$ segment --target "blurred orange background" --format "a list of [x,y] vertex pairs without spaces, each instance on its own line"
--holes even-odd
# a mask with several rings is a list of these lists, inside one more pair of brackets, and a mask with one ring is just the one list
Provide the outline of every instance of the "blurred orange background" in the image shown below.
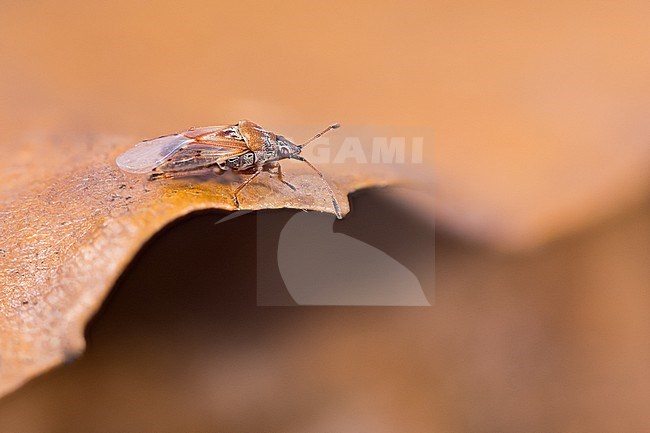
[[[394,313],[386,327],[359,319],[355,326],[368,326],[378,359],[389,359],[369,381],[375,383],[385,374],[393,378],[376,392],[387,398],[376,406],[361,403],[367,396],[359,394],[341,407],[328,406],[337,422],[301,420],[296,429],[327,425],[328,431],[478,431],[643,431],[650,423],[644,409],[650,402],[650,331],[648,262],[650,167],[650,9],[648,1],[456,2],[144,2],[4,1],[0,3],[0,139],[15,141],[18,153],[22,135],[33,131],[49,133],[110,134],[147,138],[193,126],[216,124],[248,118],[281,133],[290,125],[339,123],[356,125],[427,126],[436,132],[426,156],[429,170],[436,182],[435,213],[440,229],[471,241],[465,245],[455,237],[441,242],[438,293],[442,293],[420,335],[431,335],[424,349],[404,355],[424,370],[432,362],[426,383],[391,371],[391,352],[383,352],[383,331],[400,341],[399,325],[417,327],[418,321],[405,313]],[[0,404],[0,416],[19,426],[30,414],[29,387]],[[492,342],[509,354],[517,343],[541,347],[543,362],[526,354],[518,381],[510,378],[519,358],[501,359]],[[381,422],[384,405],[400,408],[395,392],[405,393],[409,409],[389,411],[390,427]],[[344,383],[361,370],[347,371],[341,361],[331,374]],[[524,410],[512,396],[520,393],[535,402]],[[448,327],[464,328],[465,341],[457,342]],[[241,417],[267,401],[256,402],[242,408]],[[456,367],[470,357],[470,370]],[[255,352],[233,352],[248,360]],[[487,394],[475,401],[474,391]],[[420,207],[426,219],[432,210]],[[344,328],[332,336],[344,338]],[[358,418],[352,404],[364,413]]]
[[250,118],[272,130],[286,131],[286,125],[305,124],[424,125],[436,131],[434,150],[426,152],[438,182],[438,217],[461,232],[509,247],[527,246],[571,230],[647,196],[650,179],[650,97],[649,8],[646,1],[602,2],[280,2],[40,2],[3,2],[0,18],[0,124],[7,138],[26,130],[75,130],[84,132],[129,134],[142,139],[193,126],[216,124]]

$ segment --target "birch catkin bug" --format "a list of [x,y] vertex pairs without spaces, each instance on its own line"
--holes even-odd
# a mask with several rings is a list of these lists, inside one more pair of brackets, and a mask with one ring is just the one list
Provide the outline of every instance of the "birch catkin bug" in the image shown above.
[[126,172],[142,174],[149,173],[150,180],[200,174],[211,172],[219,175],[229,170],[239,174],[253,174],[235,189],[233,196],[234,204],[239,207],[238,193],[263,172],[267,172],[295,191],[295,187],[284,180],[279,160],[294,159],[304,162],[323,179],[330,195],[337,218],[342,219],[340,208],[332,189],[318,169],[300,155],[303,148],[308,144],[332,129],[338,128],[340,124],[333,124],[302,144],[295,144],[284,137],[265,130],[257,124],[247,120],[242,120],[232,125],[195,128],[149,140],[142,141],[116,159],[117,165]]

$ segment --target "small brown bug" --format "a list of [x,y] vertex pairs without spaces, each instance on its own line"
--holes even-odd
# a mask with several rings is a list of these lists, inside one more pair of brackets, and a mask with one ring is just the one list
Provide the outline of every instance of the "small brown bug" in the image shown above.
[[295,191],[295,187],[284,180],[279,161],[283,159],[293,159],[305,162],[323,179],[330,194],[337,218],[342,219],[340,208],[332,189],[320,171],[308,161],[299,155],[304,147],[330,130],[338,128],[340,124],[333,124],[302,144],[296,145],[284,137],[268,131],[248,120],[242,120],[233,125],[195,128],[149,140],[142,141],[116,159],[117,165],[126,172],[139,174],[150,173],[149,180],[201,174],[211,172],[219,175],[229,170],[237,173],[253,175],[236,188],[233,197],[234,204],[239,207],[238,193],[260,174],[265,171]]

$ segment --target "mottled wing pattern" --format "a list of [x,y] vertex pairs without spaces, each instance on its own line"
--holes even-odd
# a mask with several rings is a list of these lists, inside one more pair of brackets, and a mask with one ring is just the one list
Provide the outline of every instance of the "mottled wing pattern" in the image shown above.
[[194,166],[199,167],[217,163],[221,160],[246,152],[248,149],[235,124],[234,126],[218,126],[197,128],[141,142],[117,158],[116,163],[122,170],[132,173],[147,173],[158,167],[165,171],[165,167],[160,167],[168,163],[173,163],[169,168],[188,170]]

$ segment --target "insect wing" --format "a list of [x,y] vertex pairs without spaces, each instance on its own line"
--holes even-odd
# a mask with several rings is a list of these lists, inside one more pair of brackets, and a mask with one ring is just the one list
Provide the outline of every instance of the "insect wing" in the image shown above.
[[240,141],[243,145],[245,142],[238,129],[237,125],[227,125],[225,126],[214,126],[194,128],[183,132],[181,134],[189,138],[193,138],[202,141],[218,142],[219,141]]
[[224,160],[250,151],[245,140],[239,133],[237,125],[230,125],[230,126],[198,128],[180,133],[184,136],[195,140],[183,148],[180,153],[196,154],[198,159]]
[[155,169],[161,172],[172,172],[198,170],[209,167],[225,165],[226,160],[240,155],[246,152],[241,150],[212,146],[203,145],[196,142],[192,142],[180,149],[167,159],[167,160]]
[[118,157],[115,162],[123,170],[130,173],[146,173],[168,161],[173,162],[175,166],[180,163],[189,164],[191,159],[197,166],[209,164],[222,159],[235,156],[248,151],[246,143],[239,133],[236,125],[195,128],[174,134],[140,142],[134,147]]
[[180,148],[195,140],[180,134],[173,134],[153,139],[142,141],[116,159],[117,165],[123,170],[130,173],[147,173],[159,165]]

